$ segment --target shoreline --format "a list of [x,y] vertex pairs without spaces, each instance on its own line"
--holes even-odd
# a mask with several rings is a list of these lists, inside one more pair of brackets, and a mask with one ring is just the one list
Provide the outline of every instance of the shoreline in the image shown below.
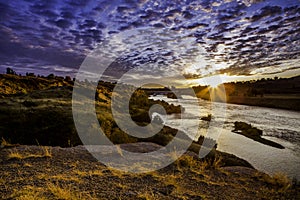
[[[226,102],[226,104],[243,105],[260,107],[265,108],[270,108],[288,110],[298,112],[300,111],[300,97],[293,95],[289,98],[289,97],[282,99],[277,98],[275,94],[273,97],[269,96],[270,97],[247,97],[233,96],[227,97]],[[205,97],[198,97],[198,98],[203,100],[210,101],[210,99]],[[220,103],[224,103],[225,102],[215,101]]]
[[282,109],[287,110],[296,111],[300,111],[300,97],[287,97],[284,99],[280,99],[275,97],[277,96],[272,97],[270,96],[268,97],[230,97],[227,99],[227,103],[232,104],[244,105],[261,107],[270,108]]

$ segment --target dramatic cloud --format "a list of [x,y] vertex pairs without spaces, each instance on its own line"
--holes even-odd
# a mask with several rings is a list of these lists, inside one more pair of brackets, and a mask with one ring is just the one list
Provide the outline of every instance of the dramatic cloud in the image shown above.
[[[223,0],[178,0],[168,1],[146,0],[92,0],[34,1],[0,1],[0,66],[2,70],[7,67],[13,67],[20,72],[31,71],[45,74],[50,72],[65,73],[74,73],[87,55],[100,44],[112,44],[105,48],[116,48],[110,53],[116,53],[117,45],[125,45],[127,50],[116,55],[122,55],[112,66],[117,72],[126,71],[133,67],[142,67],[151,64],[151,72],[158,76],[167,73],[180,73],[189,79],[195,79],[205,76],[220,73],[226,73],[231,75],[275,74],[285,71],[299,69],[300,57],[300,0]],[[128,40],[128,34],[136,33],[138,35]],[[110,76],[114,73],[113,69],[106,71]]]

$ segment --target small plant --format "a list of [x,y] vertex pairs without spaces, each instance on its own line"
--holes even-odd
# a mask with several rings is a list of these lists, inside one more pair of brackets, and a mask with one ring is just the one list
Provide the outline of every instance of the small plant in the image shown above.
[[211,121],[212,117],[212,114],[208,114],[207,116],[201,117],[201,120],[207,121]]
[[274,173],[273,176],[270,176],[266,174],[258,174],[256,175],[258,179],[274,186],[277,188],[278,188],[278,192],[284,192],[288,190],[292,185],[292,183],[290,179],[284,174],[280,172],[276,172],[278,173]]
[[216,156],[213,161],[212,164],[212,168],[215,169],[220,169],[223,164],[223,158],[220,156]]
[[47,157],[51,158],[52,157],[52,153],[50,148],[46,147],[42,147],[43,151],[43,157]]
[[51,195],[54,195],[56,199],[71,199],[69,200],[74,199],[74,200],[77,199],[81,199],[81,195],[77,194],[76,194],[72,191],[71,190],[71,189],[66,187],[62,187],[56,184],[50,183],[48,183],[47,188],[48,186],[48,190],[53,194]]
[[24,158],[24,156],[20,154],[17,150],[11,150],[9,154],[8,155],[8,159],[15,159],[20,160]]
[[1,142],[1,146],[0,144],[1,148],[4,148],[16,146],[17,145],[12,144],[7,141],[2,137]]
[[286,191],[291,186],[291,182],[289,178],[284,174],[279,172],[280,173],[276,173],[272,176],[271,183],[276,186],[280,188],[280,190],[278,191],[282,192]]
[[73,200],[89,199],[92,200],[97,198],[91,196],[91,195],[84,192],[81,192],[73,191],[71,187],[63,186],[61,186],[57,184],[52,183],[48,183],[47,186],[47,188],[55,198],[56,199]]
[[184,155],[178,159],[177,164],[178,162],[178,167],[182,167],[192,169],[198,169],[199,167],[200,162],[195,159],[192,156]]

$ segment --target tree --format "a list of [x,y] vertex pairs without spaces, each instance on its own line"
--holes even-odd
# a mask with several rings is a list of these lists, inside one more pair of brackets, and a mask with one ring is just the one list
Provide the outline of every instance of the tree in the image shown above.
[[16,73],[13,69],[9,68],[6,68],[6,74],[9,74],[16,75]]
[[70,76],[66,76],[65,79],[65,81],[69,82],[73,81],[72,80]]
[[55,77],[55,75],[51,73],[52,74],[50,74],[46,77],[49,79],[54,79]]

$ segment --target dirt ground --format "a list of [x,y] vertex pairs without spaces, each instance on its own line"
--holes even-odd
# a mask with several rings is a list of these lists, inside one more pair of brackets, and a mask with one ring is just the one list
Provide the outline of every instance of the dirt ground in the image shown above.
[[[140,174],[124,173],[108,167],[97,161],[83,146],[79,146],[70,148],[34,146],[13,146],[0,149],[0,199],[99,199],[198,199],[300,199],[299,186],[293,185],[284,175],[278,175],[271,177],[254,169],[243,167],[218,167],[217,163],[210,165],[193,157],[191,154],[182,156],[178,161],[161,170],[155,172]],[[142,143],[144,147],[151,147],[156,144],[148,143],[150,144]]]

